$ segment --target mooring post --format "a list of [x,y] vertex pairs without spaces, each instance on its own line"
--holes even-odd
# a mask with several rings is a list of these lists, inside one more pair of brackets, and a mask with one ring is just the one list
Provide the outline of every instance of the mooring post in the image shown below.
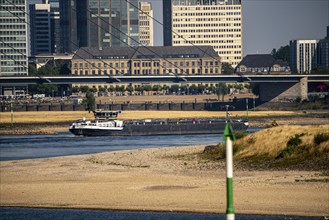
[[232,128],[229,122],[226,122],[226,124],[224,132],[224,139],[226,143],[226,175],[227,179],[226,183],[227,193],[227,207],[226,212],[227,216],[227,220],[235,220],[235,217],[233,205],[233,141],[235,140],[235,136]]
[[11,116],[11,128],[13,128],[13,116],[14,118],[13,111],[13,101],[12,98],[10,102]]

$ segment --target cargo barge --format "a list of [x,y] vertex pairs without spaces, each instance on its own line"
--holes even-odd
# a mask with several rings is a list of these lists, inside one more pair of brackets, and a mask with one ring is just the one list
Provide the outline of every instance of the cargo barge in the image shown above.
[[[91,136],[132,136],[139,135],[137,136],[150,135],[171,135],[194,134],[218,134],[223,133],[225,127],[226,121],[225,119],[217,118],[203,118],[197,119],[193,118],[173,119],[157,119],[135,120],[125,120],[125,121],[117,119],[117,112],[111,112],[105,113],[103,112],[99,113],[95,112],[95,119],[90,121],[83,119],[77,121],[72,124],[69,129],[74,135]],[[238,120],[229,120],[234,131],[242,131],[246,130],[248,126],[245,122]]]

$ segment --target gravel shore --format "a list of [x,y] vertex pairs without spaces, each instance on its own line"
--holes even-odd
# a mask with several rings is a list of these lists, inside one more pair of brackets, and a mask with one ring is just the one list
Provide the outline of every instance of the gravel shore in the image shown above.
[[[226,190],[225,165],[223,161],[203,161],[198,158],[198,153],[203,152],[204,146],[193,146],[189,147],[180,147],[111,152],[88,155],[29,160],[0,162],[1,173],[0,206],[46,207],[65,208],[87,208],[121,210],[185,211],[190,212],[224,213],[226,206]],[[329,216],[329,184],[321,172],[307,171],[263,171],[251,170],[241,167],[235,167],[234,176],[234,200],[236,213],[283,215],[318,216]]]

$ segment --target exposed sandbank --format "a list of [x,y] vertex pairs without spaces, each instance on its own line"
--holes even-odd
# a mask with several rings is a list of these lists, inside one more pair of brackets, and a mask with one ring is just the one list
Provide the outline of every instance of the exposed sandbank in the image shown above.
[[[226,205],[226,191],[225,164],[221,162],[198,161],[196,153],[203,151],[204,146],[195,146],[191,147],[180,147],[111,152],[88,155],[17,161],[0,162],[1,173],[0,206],[87,208],[121,210],[144,210],[224,213]],[[236,213],[288,215],[313,216],[329,216],[329,186],[321,172],[307,171],[257,171],[236,167],[234,174],[234,200]]]

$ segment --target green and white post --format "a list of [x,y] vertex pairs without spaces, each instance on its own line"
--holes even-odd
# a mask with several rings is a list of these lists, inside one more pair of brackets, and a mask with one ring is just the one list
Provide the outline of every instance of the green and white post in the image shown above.
[[226,166],[227,186],[227,207],[226,212],[227,216],[227,220],[235,220],[235,217],[233,205],[233,141],[235,140],[235,136],[232,128],[229,122],[227,120],[224,132],[224,139],[226,143]]

